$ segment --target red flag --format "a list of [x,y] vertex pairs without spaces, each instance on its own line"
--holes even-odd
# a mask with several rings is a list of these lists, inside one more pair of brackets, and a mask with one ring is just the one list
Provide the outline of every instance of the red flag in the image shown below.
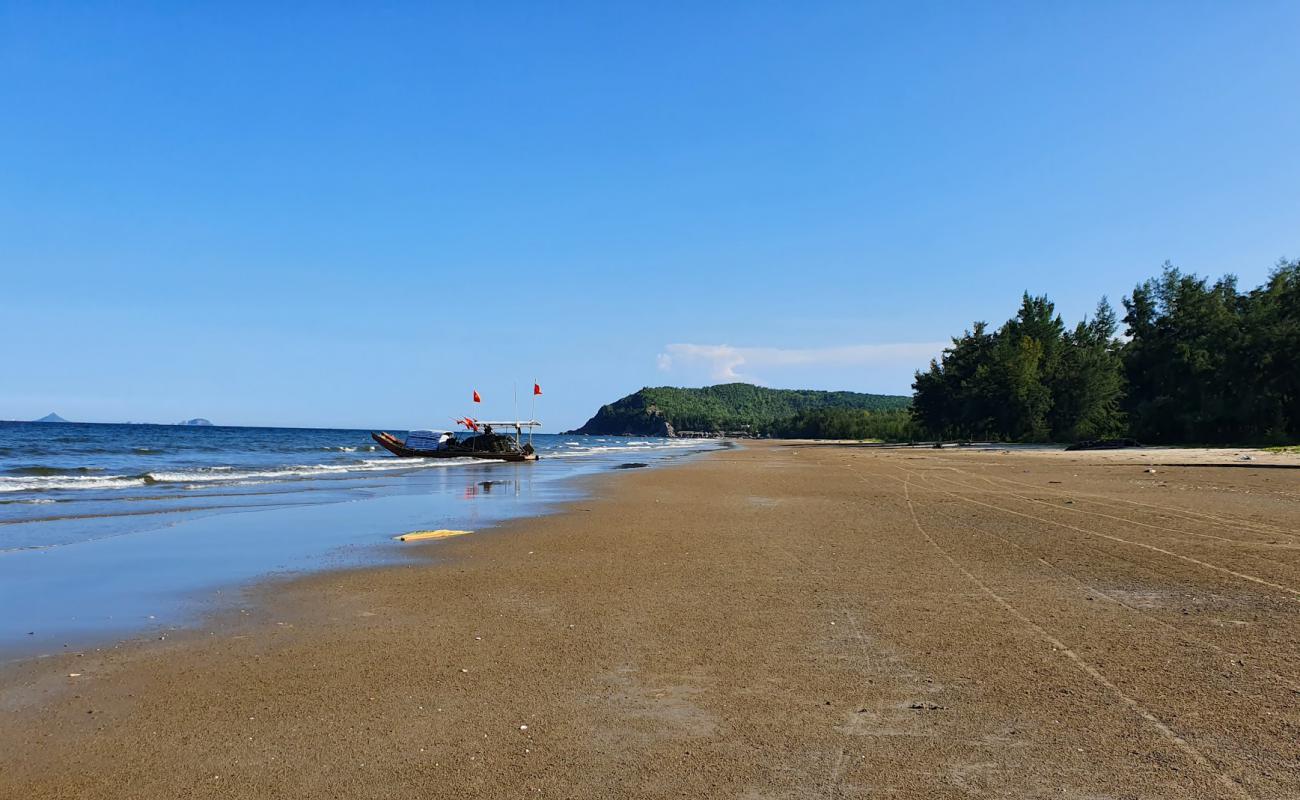
[[473,390],[473,402],[477,403],[481,403],[481,397],[477,390]]
[[536,395],[542,395],[543,393],[539,384],[535,383],[533,389],[533,393],[536,397]]

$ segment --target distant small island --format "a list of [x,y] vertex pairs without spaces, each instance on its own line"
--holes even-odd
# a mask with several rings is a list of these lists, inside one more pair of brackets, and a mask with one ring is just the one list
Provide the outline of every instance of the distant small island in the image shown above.
[[603,407],[583,426],[568,433],[597,435],[674,436],[706,433],[715,434],[726,432],[754,435],[779,433],[784,424],[802,414],[833,410],[880,413],[903,412],[910,407],[911,398],[905,396],[868,394],[845,391],[771,389],[743,383],[732,383],[699,388],[647,387]]
[[51,413],[41,418],[33,421],[35,422],[44,423],[69,423],[69,421],[56,413],[52,412]]
[[178,425],[189,426],[213,426],[212,422],[203,418],[195,418],[182,421],[176,424]]

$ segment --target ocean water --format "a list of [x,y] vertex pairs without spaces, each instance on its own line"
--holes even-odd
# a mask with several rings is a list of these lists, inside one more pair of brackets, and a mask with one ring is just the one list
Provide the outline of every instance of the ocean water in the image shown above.
[[518,464],[461,459],[398,459],[375,445],[366,430],[17,423],[0,422],[0,655],[11,657],[46,652],[191,623],[222,597],[226,603],[251,581],[317,569],[400,560],[411,551],[391,538],[408,530],[449,527],[479,530],[510,518],[543,513],[578,494],[575,478],[629,466],[652,466],[718,446],[716,442],[536,434],[532,441],[542,460]]

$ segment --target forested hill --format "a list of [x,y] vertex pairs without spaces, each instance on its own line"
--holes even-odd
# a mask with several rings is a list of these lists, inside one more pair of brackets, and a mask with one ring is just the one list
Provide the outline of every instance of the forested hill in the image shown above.
[[911,399],[905,396],[868,394],[844,391],[795,390],[770,389],[743,383],[733,383],[700,388],[647,387],[602,407],[587,423],[572,433],[602,435],[672,436],[678,431],[730,431],[746,429],[761,432],[800,413],[823,409],[894,410],[909,407]]

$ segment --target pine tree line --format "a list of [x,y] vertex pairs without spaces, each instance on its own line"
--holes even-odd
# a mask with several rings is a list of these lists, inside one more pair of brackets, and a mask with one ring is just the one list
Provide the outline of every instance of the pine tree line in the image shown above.
[[1262,287],[1242,293],[1230,275],[1213,283],[1166,265],[1160,277],[1141,283],[1123,300],[1125,335],[1117,338],[1120,321],[1104,297],[1092,317],[1068,329],[1046,296],[1024,295],[1018,314],[994,331],[978,321],[915,378],[912,414],[929,435],[943,438],[1021,441],[1072,441],[1128,435],[1150,443],[1235,443],[1292,441],[1300,437],[1300,260],[1280,263]]
[[926,438],[924,431],[907,408],[880,410],[869,410],[846,408],[830,408],[802,412],[790,418],[776,422],[760,432],[782,438],[840,439],[875,440],[894,442],[922,440]]

